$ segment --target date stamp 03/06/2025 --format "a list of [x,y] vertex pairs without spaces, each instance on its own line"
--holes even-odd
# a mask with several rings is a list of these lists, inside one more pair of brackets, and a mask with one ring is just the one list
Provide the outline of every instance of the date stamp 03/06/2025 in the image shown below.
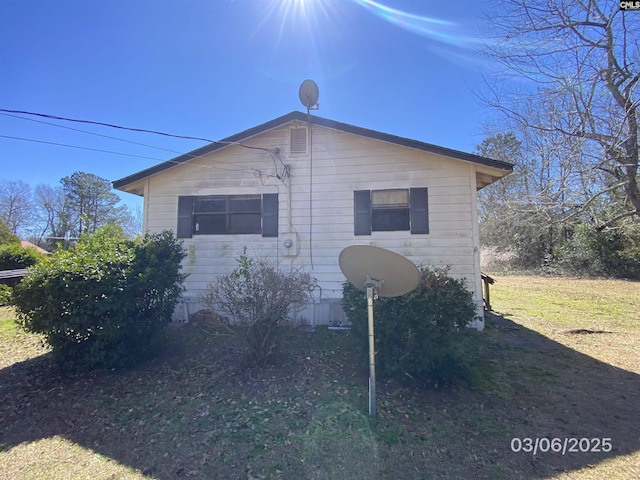
[[523,437],[525,438],[514,437],[511,441],[510,445],[513,452],[518,453],[522,452],[534,454],[550,452],[563,455],[575,453],[606,453],[611,452],[613,447],[611,438],[604,437],[600,438],[576,438],[572,437],[558,438],[536,437],[537,438]]

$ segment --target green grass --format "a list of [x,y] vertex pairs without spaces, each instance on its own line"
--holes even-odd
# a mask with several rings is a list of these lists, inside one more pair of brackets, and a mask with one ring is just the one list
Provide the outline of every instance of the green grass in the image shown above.
[[[497,282],[492,288],[492,307],[497,311],[516,320],[522,325],[553,338],[558,338],[569,347],[616,366],[640,372],[640,356],[637,349],[640,344],[640,311],[638,307],[640,296],[640,283],[620,280],[579,279],[527,276],[497,276]],[[582,334],[571,333],[582,330]]]
[[7,367],[18,362],[28,360],[49,350],[43,346],[41,338],[35,335],[26,334],[17,324],[14,311],[8,307],[0,307],[0,368]]
[[14,320],[15,316],[13,310],[7,307],[0,307],[0,336],[10,337],[18,333],[18,327]]
[[640,311],[637,307],[640,296],[640,282],[634,282],[618,280],[594,280],[528,276],[505,276],[496,278],[498,282],[492,288],[492,307],[498,311],[512,314],[520,318],[537,319],[574,327],[578,324],[587,326],[606,327],[619,326],[623,328],[640,320]]
[[[209,329],[193,326],[173,327],[163,355],[131,370],[71,375],[59,373],[39,339],[15,328],[12,311],[0,308],[0,478],[15,479],[49,478],[160,479],[431,479],[539,479],[623,479],[640,477],[640,440],[636,421],[640,416],[639,322],[634,303],[640,296],[639,284],[613,281],[589,282],[530,277],[499,277],[492,289],[492,302],[507,318],[489,317],[484,333],[472,333],[465,346],[476,373],[472,386],[460,385],[445,389],[413,390],[379,377],[377,420],[368,418],[366,354],[359,353],[349,332],[293,330],[287,334],[274,364],[262,370],[240,370],[235,352]],[[612,437],[612,453],[533,454],[511,452],[510,443],[512,438]],[[576,329],[611,332],[575,334]]]

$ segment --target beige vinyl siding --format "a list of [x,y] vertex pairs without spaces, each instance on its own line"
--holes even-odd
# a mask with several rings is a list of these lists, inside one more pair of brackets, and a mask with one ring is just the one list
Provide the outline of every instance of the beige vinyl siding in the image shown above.
[[[340,298],[344,279],[338,267],[338,255],[347,245],[368,244],[390,249],[405,256],[417,264],[449,266],[451,275],[466,279],[469,287],[480,298],[477,258],[477,235],[473,228],[477,219],[475,200],[475,170],[466,162],[318,126],[313,127],[313,170],[311,202],[313,207],[312,253],[309,248],[309,201],[310,173],[309,156],[288,156],[289,126],[306,126],[300,122],[293,122],[243,142],[254,147],[280,148],[282,161],[290,166],[291,178],[283,183],[275,177],[274,159],[266,152],[231,146],[149,177],[145,205],[146,228],[152,233],[166,229],[176,230],[178,197],[183,196],[279,193],[279,238],[263,238],[259,235],[196,235],[183,241],[189,254],[184,263],[184,271],[189,274],[185,284],[190,294],[196,295],[218,274],[229,273],[235,266],[235,259],[246,245],[250,255],[270,259],[285,267],[291,264],[303,267],[320,282],[323,298]],[[354,190],[409,188],[428,187],[429,234],[412,234],[408,232],[374,232],[367,236],[354,236]],[[285,237],[294,239],[298,256],[284,256],[287,250],[281,245]],[[289,218],[293,229],[289,231]]]

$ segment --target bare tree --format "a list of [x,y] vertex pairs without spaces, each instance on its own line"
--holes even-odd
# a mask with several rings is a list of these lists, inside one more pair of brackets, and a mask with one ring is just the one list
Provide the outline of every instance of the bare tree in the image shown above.
[[538,154],[540,167],[530,179],[538,183],[539,205],[561,205],[564,216],[586,215],[601,231],[623,219],[640,217],[640,190],[638,184],[639,139],[638,134],[638,101],[640,97],[637,87],[640,76],[640,21],[627,16],[638,12],[622,13],[617,2],[597,0],[503,0],[490,18],[497,38],[489,44],[488,53],[510,75],[495,82],[486,101],[506,116],[506,131],[527,132],[529,154]]
[[131,238],[137,237],[142,234],[143,224],[143,209],[139,205],[134,208],[130,208],[125,205],[120,207],[118,220],[126,235]]
[[521,142],[512,132],[505,134],[499,133],[484,140],[481,144],[477,146],[476,153],[486,157],[515,164],[514,172],[491,185],[484,188],[478,192],[478,205],[481,224],[485,224],[497,216],[501,216],[504,212],[516,198],[522,198],[523,189],[526,197],[528,184],[525,165],[521,162]]
[[[541,137],[529,137],[526,131],[520,131],[521,140],[512,133],[502,134],[498,133],[484,140],[477,148],[477,153],[483,156],[515,163],[514,173],[483,189],[478,194],[478,200],[481,242],[484,247],[491,247],[502,253],[507,253],[513,267],[536,268],[552,261],[558,238],[558,227],[553,224],[562,216],[562,203],[569,177],[565,172],[569,170],[563,163],[565,158],[549,136]],[[564,172],[557,177],[550,172]]]
[[45,236],[53,237],[60,235],[60,220],[59,216],[64,208],[64,193],[61,186],[52,186],[44,184],[39,184],[34,189],[34,201],[36,210],[37,226],[37,231],[35,228],[32,234],[39,245],[42,241]]
[[0,215],[13,234],[22,234],[28,228],[33,216],[33,206],[31,194],[31,187],[23,181],[10,181],[4,180],[0,182]]

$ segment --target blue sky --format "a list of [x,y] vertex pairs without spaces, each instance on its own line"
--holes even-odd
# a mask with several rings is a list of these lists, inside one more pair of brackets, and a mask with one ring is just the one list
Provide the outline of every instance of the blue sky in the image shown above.
[[[483,90],[482,72],[487,69],[478,52],[476,39],[487,28],[480,1],[385,0],[137,0],[100,2],[83,0],[0,0],[0,109],[30,111],[218,140],[295,110],[304,110],[298,99],[298,87],[305,78],[315,79],[320,91],[318,116],[469,152],[483,139],[483,120],[487,115],[473,90]],[[117,155],[0,137],[0,179],[52,184],[80,169],[113,181],[203,145],[203,143],[30,117],[31,121],[0,114],[0,135],[67,144],[128,154]],[[152,148],[59,127],[60,125],[156,147]],[[121,194],[130,207],[140,203],[130,194]]]

